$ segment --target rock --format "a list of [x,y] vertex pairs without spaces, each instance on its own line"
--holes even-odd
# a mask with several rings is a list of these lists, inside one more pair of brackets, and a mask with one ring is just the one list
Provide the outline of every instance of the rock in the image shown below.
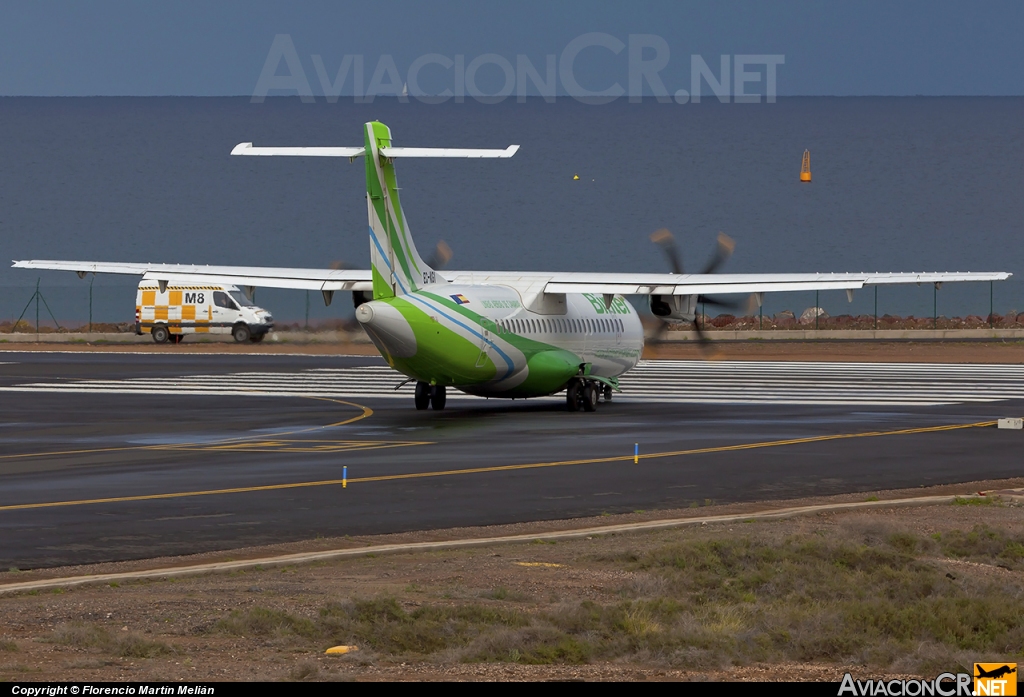
[[795,320],[795,314],[790,310],[786,310],[776,314],[771,318],[777,322],[785,320]]
[[723,314],[710,319],[708,323],[717,328],[722,328],[734,323],[736,319],[735,315]]
[[799,319],[799,324],[813,324],[816,318],[828,318],[829,316],[821,307],[812,307],[806,309],[801,315]]

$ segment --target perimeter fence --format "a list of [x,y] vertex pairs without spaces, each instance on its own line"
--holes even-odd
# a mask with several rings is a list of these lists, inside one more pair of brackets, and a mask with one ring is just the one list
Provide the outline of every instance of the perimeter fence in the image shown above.
[[[950,284],[936,289],[932,284],[876,287],[858,291],[851,302],[844,291],[800,292],[766,295],[761,308],[744,296],[729,296],[739,300],[739,309],[722,311],[709,304],[699,304],[697,321],[706,331],[891,330],[1024,329],[1024,313],[1016,311],[1024,302],[1011,296],[1017,293],[1000,292],[1000,284],[982,283],[978,284]],[[90,276],[76,284],[48,283],[37,277],[32,284],[0,287],[0,333],[109,333],[134,331],[136,286],[98,276]],[[319,292],[272,289],[257,289],[255,302],[271,311],[279,328],[291,330],[355,330],[358,326],[354,320],[354,309],[348,294],[337,294],[330,307],[325,305]],[[634,305],[653,327],[658,324],[647,307],[645,298],[633,297]],[[691,328],[680,323],[669,328],[679,331]]]

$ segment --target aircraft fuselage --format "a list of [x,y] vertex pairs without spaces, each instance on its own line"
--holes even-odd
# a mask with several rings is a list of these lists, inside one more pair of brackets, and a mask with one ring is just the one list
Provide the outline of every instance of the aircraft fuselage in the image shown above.
[[585,376],[613,380],[636,365],[643,349],[643,329],[634,307],[622,297],[581,294],[546,296],[539,312],[524,306],[522,294],[514,287],[499,285],[465,285],[438,283],[407,294],[365,302],[358,307],[355,315],[390,366],[411,378],[432,385],[451,386],[468,393],[483,396],[520,398],[549,395],[564,389],[572,377]]

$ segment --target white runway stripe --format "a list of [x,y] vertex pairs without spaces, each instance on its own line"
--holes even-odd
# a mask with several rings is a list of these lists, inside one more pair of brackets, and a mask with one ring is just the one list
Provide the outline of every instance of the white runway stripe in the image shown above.
[[[646,361],[621,378],[622,392],[615,400],[646,402],[715,404],[901,405],[930,405],[1024,399],[1024,366],[945,364],[881,364],[877,363]],[[261,395],[349,398],[396,398],[412,400],[412,383],[395,392],[395,388],[405,377],[385,366],[364,366],[360,367],[307,369],[294,373],[268,372],[241,372],[229,374],[27,383],[0,388],[0,392],[55,392],[125,394]],[[451,389],[449,399],[478,399]]]

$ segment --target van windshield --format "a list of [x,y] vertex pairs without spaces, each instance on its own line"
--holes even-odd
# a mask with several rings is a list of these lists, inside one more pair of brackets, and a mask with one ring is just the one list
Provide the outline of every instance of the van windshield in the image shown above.
[[243,293],[239,291],[231,291],[229,294],[239,305],[249,307],[255,307],[254,303],[247,299]]

